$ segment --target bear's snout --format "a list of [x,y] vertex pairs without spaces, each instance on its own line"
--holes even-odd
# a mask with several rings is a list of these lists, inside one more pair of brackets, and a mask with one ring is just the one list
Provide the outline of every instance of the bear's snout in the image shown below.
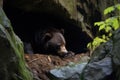
[[68,54],[68,50],[66,49],[65,45],[64,45],[60,46],[60,47],[57,53],[62,56],[67,55]]

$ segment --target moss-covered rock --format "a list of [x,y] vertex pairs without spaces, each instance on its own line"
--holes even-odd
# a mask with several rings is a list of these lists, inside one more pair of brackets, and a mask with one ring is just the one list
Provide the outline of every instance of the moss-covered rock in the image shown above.
[[30,73],[27,68],[26,65],[23,54],[23,45],[21,41],[13,31],[11,24],[9,20],[6,16],[4,12],[0,6],[0,54],[1,52],[0,57],[0,80],[32,80],[31,74]]

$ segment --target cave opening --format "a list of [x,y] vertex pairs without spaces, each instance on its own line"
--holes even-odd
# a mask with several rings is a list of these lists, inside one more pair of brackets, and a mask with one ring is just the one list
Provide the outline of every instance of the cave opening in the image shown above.
[[23,10],[10,6],[4,5],[4,7],[3,7],[5,12],[7,16],[10,20],[12,24],[14,32],[18,35],[23,42],[27,42],[27,41],[29,42],[31,38],[30,38],[36,30],[40,28],[49,26],[49,25],[59,29],[63,28],[65,32],[64,35],[66,41],[66,45],[67,49],[76,53],[79,53],[86,52],[87,48],[86,47],[87,43],[90,41],[87,35],[83,32],[82,32],[81,28],[76,25],[71,22],[73,21],[69,21],[64,18],[63,18],[60,16],[56,15],[43,12],[44,13],[28,12],[27,12]]

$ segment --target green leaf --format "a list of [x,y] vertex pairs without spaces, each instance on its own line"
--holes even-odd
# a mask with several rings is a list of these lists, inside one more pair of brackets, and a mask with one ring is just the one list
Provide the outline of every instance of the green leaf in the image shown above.
[[92,42],[90,42],[87,44],[87,48],[92,49]]
[[105,30],[107,33],[113,29],[109,26],[106,26]]
[[116,5],[115,6],[119,11],[120,9],[120,4],[118,4]]
[[94,39],[94,40],[100,43],[102,42],[106,42],[107,41],[101,38],[97,37]]
[[105,30],[105,26],[107,25],[103,24],[99,27],[99,31],[103,30],[104,28]]
[[119,28],[119,23],[117,18],[114,18],[113,23],[113,27],[115,30]]
[[110,34],[107,36],[111,37],[112,35],[112,33],[108,33]]
[[116,7],[113,6],[109,7],[104,10],[104,15],[106,15],[106,14],[110,13],[116,9],[114,8]]
[[94,26],[99,26],[104,24],[104,21],[100,21],[102,22],[96,22],[95,21]]
[[111,23],[113,18],[114,17],[111,17],[105,20],[106,23]]
[[102,35],[102,39],[104,39],[105,41],[106,37],[105,35],[104,35]]
[[101,38],[97,37],[93,40],[92,44],[94,49],[95,48],[97,47],[102,43],[107,41]]
[[92,44],[92,45],[97,46],[98,43],[95,39]]
[[108,26],[113,26],[111,27],[115,29],[114,30],[118,29],[119,27],[119,21],[118,20],[119,16],[115,17],[111,17],[105,20],[105,22],[106,22]]

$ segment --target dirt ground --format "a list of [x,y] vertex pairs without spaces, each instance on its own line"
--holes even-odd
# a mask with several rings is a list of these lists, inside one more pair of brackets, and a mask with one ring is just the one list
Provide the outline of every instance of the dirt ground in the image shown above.
[[71,57],[66,57],[62,58],[56,55],[52,55],[42,54],[25,54],[25,59],[30,69],[33,74],[34,78],[34,80],[50,80],[47,75],[47,74],[49,71],[49,70],[59,67],[67,65],[71,62],[77,63],[80,62],[83,56],[88,56],[88,54],[86,53],[79,53],[81,54],[77,54]]

